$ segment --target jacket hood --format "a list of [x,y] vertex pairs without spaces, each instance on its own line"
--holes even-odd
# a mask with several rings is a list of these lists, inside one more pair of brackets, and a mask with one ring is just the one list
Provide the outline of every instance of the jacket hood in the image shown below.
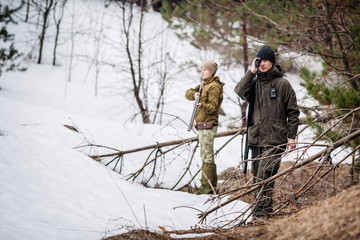
[[213,76],[215,77],[210,77],[210,78],[205,80],[205,84],[208,84],[212,82],[216,82],[220,84],[222,88],[225,84],[226,83],[221,82],[219,77],[217,76]]
[[264,72],[259,72],[258,75],[258,79],[261,81],[265,81],[276,78],[285,76],[283,74],[283,73],[282,69],[280,65],[274,65],[268,72],[262,73]]

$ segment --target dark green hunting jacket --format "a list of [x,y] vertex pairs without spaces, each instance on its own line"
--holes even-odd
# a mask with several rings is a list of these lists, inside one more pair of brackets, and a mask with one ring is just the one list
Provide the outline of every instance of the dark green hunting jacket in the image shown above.
[[[297,133],[299,121],[299,113],[296,95],[289,81],[283,77],[282,69],[278,65],[265,73],[259,72],[257,82],[255,86],[255,98],[253,114],[253,125],[248,128],[248,140],[249,146],[266,147],[278,145],[287,143],[288,138],[295,139]],[[249,70],[236,86],[235,91],[242,99],[249,103],[250,101],[251,84],[252,80],[256,75]],[[271,99],[270,92],[271,85],[276,88],[276,97]]]

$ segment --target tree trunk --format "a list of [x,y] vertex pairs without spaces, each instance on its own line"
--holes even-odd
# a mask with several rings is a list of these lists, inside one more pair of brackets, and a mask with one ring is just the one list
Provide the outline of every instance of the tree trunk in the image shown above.
[[[246,73],[248,69],[248,52],[247,35],[246,16],[245,12],[242,17],[242,23],[241,21],[243,40],[243,45],[242,43],[243,49],[243,57],[244,73]],[[245,127],[246,125],[246,111],[248,104],[244,101],[242,104],[239,100],[240,107],[241,109],[242,123],[242,127]]]
[[27,0],[26,14],[25,21],[26,23],[28,21],[29,15],[30,4],[30,0]]
[[59,25],[56,25],[56,32],[54,45],[53,54],[53,60],[52,65],[55,66],[56,64],[56,53],[58,40],[60,27]]
[[56,32],[54,45],[53,54],[53,66],[57,65],[56,64],[56,53],[58,42],[59,35],[60,31],[60,26],[63,18],[65,3],[66,5],[67,0],[62,0],[62,3],[60,4],[59,15],[57,19],[56,12],[56,4],[55,2],[54,15],[54,20],[56,27]]
[[42,29],[40,37],[40,41],[39,54],[37,63],[40,64],[41,64],[42,54],[44,42],[46,31],[46,29],[48,25],[48,18],[54,2],[54,0],[47,0],[46,3],[45,8],[43,14],[43,20]]
[[[141,43],[142,39],[142,29],[144,9],[142,6],[141,11],[141,16],[139,24],[138,47],[138,61],[137,59],[138,67],[138,71],[137,76],[135,70],[136,66],[132,53],[130,49],[130,43],[131,39],[130,33],[133,17],[133,8],[132,3],[130,3],[129,12],[129,16],[126,16],[126,6],[125,8],[126,1],[123,0],[121,4],[122,14],[122,19],[124,30],[125,37],[126,41],[126,47],[125,45],[127,55],[129,62],[130,68],[130,72],[133,84],[133,93],[142,116],[143,123],[150,123],[149,111],[145,100],[145,104],[140,95],[140,90],[144,88],[144,83],[142,75],[141,61],[142,55],[142,47]],[[147,94],[148,93],[144,92],[144,99],[147,99]]]

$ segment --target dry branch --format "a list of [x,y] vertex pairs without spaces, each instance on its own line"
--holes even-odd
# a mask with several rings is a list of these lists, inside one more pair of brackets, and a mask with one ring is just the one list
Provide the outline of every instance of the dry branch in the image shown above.
[[[196,141],[198,141],[198,137],[193,137],[191,138],[171,141],[160,143],[155,144],[143,147],[133,149],[122,151],[118,151],[114,153],[105,154],[99,155],[95,155],[89,156],[95,160],[96,160],[100,158],[116,156],[120,156],[131,153],[157,148],[175,145],[180,144],[182,145],[188,143]],[[216,134],[215,138],[229,136],[236,134],[245,134],[247,129],[243,128],[236,128],[238,129],[233,129],[228,131],[224,131],[217,134]],[[90,146],[96,146],[94,145],[87,145]]]
[[[98,155],[91,155],[90,157],[96,160],[107,157],[121,156],[127,154],[146,150],[163,147],[180,144],[184,144],[196,141],[198,141],[198,137],[194,137],[185,139],[179,140],[177,140],[160,143],[155,144],[143,147],[127,150],[122,151],[114,149],[117,152],[113,153]],[[236,128],[221,132],[216,134],[215,138],[228,136],[235,135],[242,135],[246,133],[246,128],[242,127],[244,128]],[[315,118],[315,121],[327,121],[330,119],[325,118],[317,117],[319,118]],[[91,144],[86,146],[91,147],[99,147],[108,148],[103,146]],[[300,124],[305,124],[306,122],[306,118],[300,118]]]
[[330,151],[331,152],[348,142],[356,138],[360,137],[360,130],[357,130],[349,135],[334,143],[330,146],[323,150],[315,154],[309,158],[304,160],[305,161],[300,162],[293,166],[284,170],[269,178],[255,185],[248,190],[242,193],[236,195],[230,198],[226,201],[222,203],[221,203],[209,210],[200,214],[199,215],[200,220],[198,221],[201,223],[205,220],[206,216],[215,211],[236,200],[254,191],[264,185],[269,183],[282,176],[294,170],[295,169],[302,167],[314,161]]

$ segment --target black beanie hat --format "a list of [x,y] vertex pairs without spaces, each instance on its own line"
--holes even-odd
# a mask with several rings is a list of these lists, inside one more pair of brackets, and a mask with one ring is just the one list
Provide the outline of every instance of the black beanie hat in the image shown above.
[[275,63],[275,56],[274,51],[270,48],[272,47],[267,46],[263,46],[263,48],[262,46],[256,55],[257,58],[270,60],[273,63]]

